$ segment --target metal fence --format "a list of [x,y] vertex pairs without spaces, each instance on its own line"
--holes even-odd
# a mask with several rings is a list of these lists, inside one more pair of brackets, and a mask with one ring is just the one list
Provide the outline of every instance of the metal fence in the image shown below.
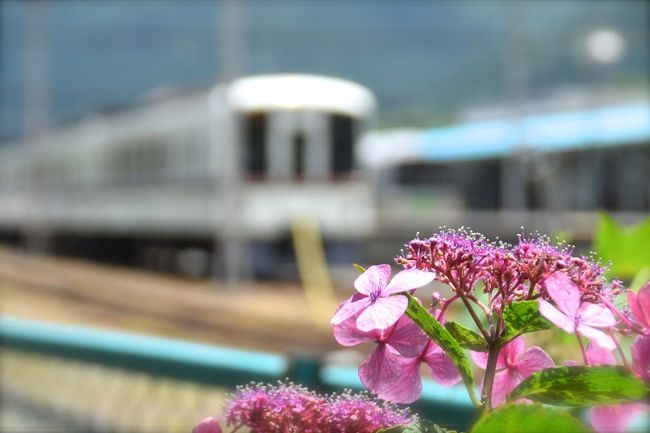
[[[273,382],[286,379],[323,391],[338,391],[344,388],[362,389],[355,367],[323,365],[317,359],[219,347],[179,340],[136,334],[45,323],[3,316],[0,320],[0,384],[2,407],[0,413],[0,429],[3,433],[64,432],[103,432],[146,433],[187,432],[197,420],[220,412],[227,395],[237,385],[254,381]],[[463,390],[456,388],[441,388],[425,379],[422,399],[414,409],[444,425],[465,429],[471,423],[473,410]]]

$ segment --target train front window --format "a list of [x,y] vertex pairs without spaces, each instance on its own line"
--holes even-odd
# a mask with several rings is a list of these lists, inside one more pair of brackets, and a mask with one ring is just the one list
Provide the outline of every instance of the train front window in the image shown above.
[[330,117],[330,124],[332,144],[332,173],[335,175],[343,175],[352,171],[354,165],[353,156],[354,130],[354,119],[349,116],[335,114]]
[[267,124],[268,122],[266,113],[255,113],[244,116],[243,132],[245,155],[245,167],[248,174],[252,176],[262,176],[266,174],[267,170],[267,149],[265,144],[267,133]]
[[304,174],[305,170],[305,138],[303,134],[295,134],[292,141],[293,151],[293,169],[294,173],[297,178],[302,178]]

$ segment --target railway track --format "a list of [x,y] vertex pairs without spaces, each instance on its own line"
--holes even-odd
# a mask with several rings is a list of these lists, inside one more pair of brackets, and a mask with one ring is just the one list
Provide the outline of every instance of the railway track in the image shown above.
[[0,312],[36,319],[90,326],[109,327],[239,347],[290,353],[307,353],[318,355],[336,346],[327,323],[316,322],[309,314],[304,294],[298,287],[289,285],[245,283],[233,290],[212,285],[204,281],[196,281],[61,258],[31,256],[19,251],[1,247],[0,252]]

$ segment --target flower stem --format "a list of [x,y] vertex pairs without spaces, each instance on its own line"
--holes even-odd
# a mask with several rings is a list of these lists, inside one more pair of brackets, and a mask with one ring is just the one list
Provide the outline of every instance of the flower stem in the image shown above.
[[614,341],[618,351],[620,355],[625,368],[630,369],[630,367],[625,356],[625,354],[618,340],[613,334],[611,328],[608,332],[610,336]]
[[474,321],[477,326],[479,330],[486,340],[486,341],[490,341],[490,336],[487,331],[466,297],[462,294],[461,290],[457,292]]
[[632,329],[636,329],[635,328],[634,324],[629,321],[626,316],[619,311],[606,297],[601,295],[600,297],[599,295],[599,300],[611,311],[621,319],[625,325]]
[[489,347],[488,357],[482,393],[482,401],[484,405],[483,410],[484,415],[492,409],[491,404],[491,399],[492,391],[498,358],[501,347],[498,341],[493,341]]
[[530,286],[526,299],[530,300],[531,299],[532,299],[534,291],[537,281],[531,281],[530,284]]
[[575,334],[577,338],[581,351],[585,365],[588,366],[589,364],[584,345],[582,339],[581,334],[576,330]]
[[480,412],[481,412],[482,408],[482,406],[480,402],[475,395],[473,387],[468,383],[465,381],[463,381],[470,399],[474,407]]
[[451,285],[455,292],[460,298],[463,302],[481,333],[488,342],[490,341],[490,336],[468,300],[464,293],[464,288],[461,279],[461,284],[455,281],[451,274],[447,273],[447,277]]
[[445,301],[443,306],[437,316],[437,320],[440,321],[444,315],[445,312],[449,305],[451,305],[455,300],[459,298],[458,294],[453,296],[449,300]]

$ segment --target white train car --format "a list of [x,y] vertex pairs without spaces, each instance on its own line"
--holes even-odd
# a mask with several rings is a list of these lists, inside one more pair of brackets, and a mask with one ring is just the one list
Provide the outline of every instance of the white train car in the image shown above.
[[211,245],[214,239],[264,245],[286,238],[292,218],[307,216],[317,221],[327,243],[358,241],[374,233],[375,211],[371,187],[356,170],[355,147],[360,136],[374,121],[377,100],[367,88],[349,81],[324,76],[287,74],[245,77],[200,93],[169,98],[111,114],[96,115],[71,125],[59,127],[38,140],[3,144],[0,148],[0,233],[17,237],[35,227],[42,228],[49,238],[67,241],[83,239],[104,240],[113,244],[119,240],[128,241],[129,248],[122,247],[127,255],[147,255],[152,247],[163,243],[188,246],[196,242]]
[[599,211],[604,210],[613,214],[619,221],[630,224],[650,216],[650,105],[646,101],[602,107],[590,110],[541,114],[515,119],[510,118],[460,124],[432,129],[399,129],[371,132],[360,142],[360,160],[377,184],[378,208],[380,232],[406,238],[413,232],[442,225],[455,226],[465,225],[493,237],[510,236],[522,225],[526,230],[552,233],[562,230],[576,242],[587,243],[591,240]]

